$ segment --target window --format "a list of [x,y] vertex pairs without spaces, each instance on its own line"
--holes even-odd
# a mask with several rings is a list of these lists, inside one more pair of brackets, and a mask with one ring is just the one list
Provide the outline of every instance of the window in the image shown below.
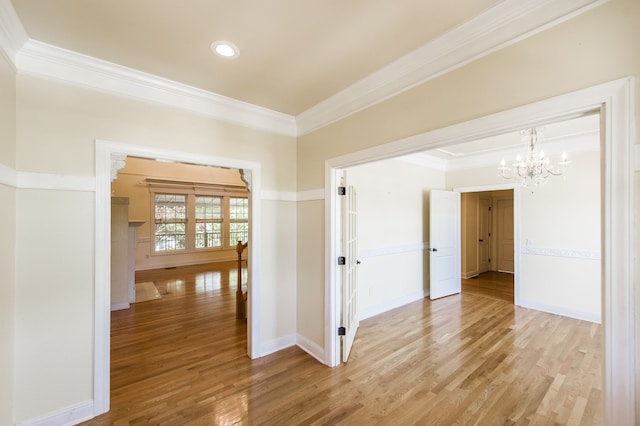
[[187,204],[185,195],[169,194],[155,194],[155,251],[173,251],[186,249],[186,240]]
[[222,247],[222,197],[204,196],[196,196],[195,199],[195,248]]
[[246,243],[248,239],[248,221],[249,215],[248,198],[239,198],[231,197],[229,200],[229,218],[230,222],[229,227],[229,246],[235,245],[239,241]]
[[152,210],[155,218],[152,252],[158,254],[168,254],[178,252],[192,252],[235,248],[238,240],[247,243],[249,234],[249,201],[239,190],[206,186],[205,184],[187,185],[164,181],[162,183],[151,187]]

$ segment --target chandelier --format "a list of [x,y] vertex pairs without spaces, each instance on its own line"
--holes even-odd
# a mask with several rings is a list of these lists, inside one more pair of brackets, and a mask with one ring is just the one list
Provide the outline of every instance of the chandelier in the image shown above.
[[539,186],[547,183],[550,176],[559,176],[564,174],[568,165],[571,163],[567,158],[567,154],[563,153],[560,161],[552,165],[550,159],[542,150],[538,150],[536,145],[539,138],[539,130],[535,128],[531,128],[522,132],[523,137],[523,141],[527,143],[528,149],[523,158],[518,154],[515,161],[511,166],[507,166],[503,158],[498,169],[498,175],[505,179],[512,179],[524,187],[531,185]]

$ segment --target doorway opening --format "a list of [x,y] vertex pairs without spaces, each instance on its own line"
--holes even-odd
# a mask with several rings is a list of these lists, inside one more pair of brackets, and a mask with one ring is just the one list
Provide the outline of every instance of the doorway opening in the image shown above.
[[95,301],[94,411],[96,416],[109,411],[110,367],[110,342],[111,292],[110,268],[111,262],[111,182],[117,176],[117,172],[126,164],[127,157],[133,157],[202,166],[229,168],[243,171],[243,177],[249,189],[248,200],[250,212],[248,226],[249,238],[251,242],[248,247],[247,256],[250,261],[247,266],[247,345],[247,355],[252,358],[257,357],[258,352],[259,330],[255,318],[259,317],[259,266],[261,239],[259,226],[261,215],[260,202],[260,165],[257,163],[219,157],[211,157],[175,151],[97,140],[96,145],[96,218]]
[[461,262],[462,292],[481,295],[501,299],[513,304],[515,291],[515,250],[514,189],[499,189],[491,191],[485,190],[474,192],[461,192]]
[[327,160],[325,178],[328,197],[325,203],[325,254],[326,266],[325,281],[325,363],[333,367],[339,363],[339,340],[336,332],[339,326],[340,291],[336,288],[338,268],[334,261],[337,257],[335,199],[337,192],[335,181],[337,171],[352,166],[386,158],[392,158],[428,149],[444,147],[547,123],[557,122],[600,112],[601,122],[600,132],[602,183],[601,202],[602,210],[601,227],[602,249],[602,319],[604,339],[604,417],[606,423],[615,424],[631,423],[635,417],[635,361],[633,357],[635,343],[634,324],[635,312],[632,285],[633,239],[628,231],[632,226],[632,184],[631,149],[633,141],[633,118],[635,113],[631,99],[633,80],[629,78],[615,81],[489,116]]

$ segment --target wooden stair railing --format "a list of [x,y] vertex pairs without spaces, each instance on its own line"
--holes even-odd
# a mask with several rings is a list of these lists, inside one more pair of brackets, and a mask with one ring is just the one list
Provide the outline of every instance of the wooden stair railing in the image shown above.
[[236,318],[239,319],[246,320],[247,293],[242,291],[242,253],[247,248],[248,242],[244,244],[239,240],[236,246],[236,250],[238,255],[237,282],[236,301]]

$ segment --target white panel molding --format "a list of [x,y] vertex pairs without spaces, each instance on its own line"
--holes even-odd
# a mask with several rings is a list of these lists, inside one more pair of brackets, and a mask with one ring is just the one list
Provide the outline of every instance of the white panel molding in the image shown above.
[[281,191],[263,190],[261,193],[261,200],[280,201],[291,201],[295,202],[297,199],[297,194],[294,192]]
[[94,416],[94,405],[93,401],[86,401],[56,411],[41,417],[23,422],[18,424],[20,426],[49,426],[74,425],[90,419]]
[[571,249],[525,246],[521,246],[520,253],[524,254],[542,256],[559,257],[588,260],[601,260],[601,254],[599,251],[583,250]]
[[569,309],[565,307],[547,304],[542,303],[525,299],[521,299],[519,306],[544,312],[576,319],[601,324],[601,316],[590,312],[586,312],[578,310]]
[[423,46],[305,111],[297,116],[298,135],[304,135],[353,114],[463,66],[469,63],[561,23],[604,3],[609,0],[505,0],[481,14],[465,22]]
[[10,1],[11,0],[0,0],[0,49],[15,68],[17,55],[22,47],[28,40],[28,36],[21,23]]
[[[633,146],[636,142],[635,78],[629,77],[594,86],[494,114],[326,160],[325,165],[325,186],[326,190],[325,217],[325,365],[336,366],[339,362],[340,344],[335,332],[340,314],[339,270],[333,261],[339,251],[336,235],[339,227],[336,205],[337,189],[336,178],[341,169],[407,154],[507,133],[542,123],[566,120],[597,111],[601,113],[602,218],[602,300],[604,395],[604,423],[615,425],[637,424],[635,407],[636,347],[635,320],[636,314],[634,272],[634,165]],[[516,275],[521,272],[516,264]]]
[[393,246],[388,246],[370,249],[362,250],[358,252],[357,257],[360,259],[383,256],[393,255],[426,250],[429,246],[429,242],[422,242],[420,243],[408,244]]
[[370,308],[362,312],[359,312],[359,320],[364,320],[399,307],[403,306],[416,301],[421,300],[429,296],[429,291],[420,291],[409,294],[404,296],[404,297],[386,301],[385,303]]
[[297,201],[310,201],[325,200],[325,190],[323,187],[322,189],[318,189],[299,192],[297,194]]
[[297,334],[297,340],[296,345],[304,351],[313,357],[320,362],[323,363],[324,351],[323,347],[310,340],[304,336]]
[[95,191],[95,181],[94,177],[75,176],[17,171],[0,163],[0,183],[16,189],[33,189],[54,190],[77,191],[91,192]]
[[95,192],[95,177],[90,177],[74,176],[51,174],[27,172],[17,172],[17,188],[22,189],[33,189],[56,190],[76,191]]
[[181,109],[192,113],[243,126],[295,137],[297,133],[295,118],[291,116],[183,84],[91,57],[33,40],[28,40],[17,54],[15,63],[18,73],[52,80],[139,100]]

